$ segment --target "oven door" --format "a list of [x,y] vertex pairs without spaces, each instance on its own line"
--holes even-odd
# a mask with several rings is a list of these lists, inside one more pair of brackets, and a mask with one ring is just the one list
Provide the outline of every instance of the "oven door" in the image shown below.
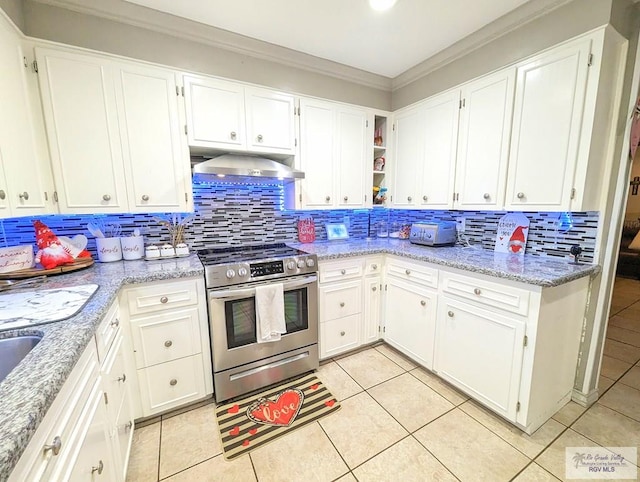
[[257,343],[256,332],[255,287],[274,282],[268,281],[242,285],[218,290],[214,289],[208,291],[212,354],[214,372],[225,370],[317,343],[318,333],[317,276],[288,277],[282,281],[284,293],[285,317],[287,333],[282,335],[281,340],[267,343]]

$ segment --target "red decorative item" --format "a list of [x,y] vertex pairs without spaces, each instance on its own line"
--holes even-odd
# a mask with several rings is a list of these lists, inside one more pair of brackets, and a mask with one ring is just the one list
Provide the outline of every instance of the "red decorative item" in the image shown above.
[[295,419],[298,414],[304,399],[304,393],[297,389],[287,389],[280,393],[273,399],[262,398],[250,405],[247,409],[247,417],[255,423],[277,426],[289,426]]
[[310,217],[306,218],[300,218],[297,225],[299,241],[302,243],[311,243],[315,241],[315,225],[313,219]]
[[45,269],[51,269],[61,265],[73,263],[74,258],[62,245],[58,238],[45,224],[38,220],[33,222],[35,230],[37,245],[39,249],[35,258],[36,263],[40,263]]
[[526,242],[524,232],[523,230],[529,228],[526,226],[518,226],[513,233],[509,241],[508,246],[510,251],[514,253],[518,253],[522,249],[524,249]]

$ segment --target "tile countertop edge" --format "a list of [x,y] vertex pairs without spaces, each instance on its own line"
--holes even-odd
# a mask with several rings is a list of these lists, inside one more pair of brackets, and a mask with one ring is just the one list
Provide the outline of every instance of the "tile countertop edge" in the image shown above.
[[35,332],[43,334],[42,340],[0,384],[0,481],[7,480],[57,395],[80,357],[93,338],[96,330],[121,288],[127,285],[204,275],[204,269],[196,255],[174,261],[126,261],[104,264],[97,263],[88,269],[49,278],[41,288],[58,288],[95,282],[100,286],[79,313],[67,319],[47,324],[8,330],[16,334],[31,334]]
[[522,257],[505,254],[496,254],[492,251],[475,248],[467,248],[459,246],[435,248],[416,245],[404,240],[355,239],[346,241],[309,243],[310,244],[292,243],[290,245],[309,253],[316,254],[320,261],[333,260],[344,258],[380,254],[388,254],[457,269],[542,287],[555,287],[588,276],[595,276],[601,271],[600,266],[595,264],[573,264],[569,261],[559,258],[558,260],[529,255]]

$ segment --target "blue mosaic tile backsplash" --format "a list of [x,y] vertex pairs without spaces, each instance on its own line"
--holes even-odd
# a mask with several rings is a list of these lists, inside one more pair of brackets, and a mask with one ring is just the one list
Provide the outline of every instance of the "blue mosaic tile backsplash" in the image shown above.
[[[455,220],[463,215],[466,221],[465,235],[471,244],[479,244],[486,249],[494,249],[498,221],[506,212],[402,210],[379,208],[352,210],[327,210],[301,211],[283,210],[284,186],[278,181],[262,183],[241,182],[193,183],[195,213],[186,231],[186,241],[192,250],[204,247],[250,245],[297,241],[296,221],[303,216],[312,216],[316,227],[316,241],[327,240],[324,225],[328,223],[345,223],[351,237],[363,238],[376,236],[376,225],[381,222],[401,225],[421,221]],[[144,236],[146,244],[160,244],[169,241],[169,234],[159,222],[157,214],[122,214],[118,215],[58,215],[4,219],[0,221],[0,245],[36,244],[32,221],[39,218],[57,234],[72,237],[77,234],[85,234],[89,239],[88,249],[95,253],[95,242],[86,228],[88,222],[120,223],[123,236],[131,235],[134,228],[139,228]],[[593,257],[599,217],[597,212],[574,212],[569,220],[563,219],[566,233],[557,230],[559,213],[525,213],[531,222],[526,249],[527,253],[540,256],[567,257],[572,244],[582,245],[585,260],[592,261]]]

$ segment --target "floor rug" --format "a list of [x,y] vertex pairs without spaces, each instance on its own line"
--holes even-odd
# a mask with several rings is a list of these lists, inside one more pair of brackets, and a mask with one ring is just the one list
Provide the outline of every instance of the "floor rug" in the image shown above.
[[289,432],[339,410],[340,404],[319,379],[313,374],[307,375],[246,398],[219,405],[215,410],[225,458],[231,460],[268,443]]

